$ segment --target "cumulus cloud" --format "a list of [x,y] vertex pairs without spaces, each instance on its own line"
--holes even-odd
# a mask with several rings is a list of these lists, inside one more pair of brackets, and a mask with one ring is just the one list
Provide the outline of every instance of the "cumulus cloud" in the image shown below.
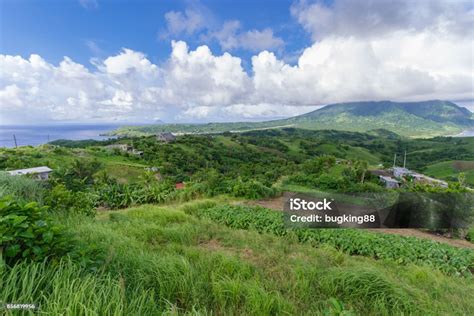
[[242,31],[240,21],[235,20],[225,22],[219,31],[210,32],[210,33],[207,37],[218,41],[223,50],[232,50],[240,48],[254,52],[259,52],[263,50],[274,50],[284,46],[284,41],[279,37],[275,36],[272,29],[268,28],[261,30],[254,29],[246,31]]
[[304,0],[300,0],[291,6],[291,13],[306,30],[311,33],[315,40],[329,36],[345,36],[365,38],[375,37],[402,30],[413,32],[437,32],[463,36],[468,35],[472,36],[474,24],[474,12],[471,0],[459,0],[455,1],[447,0],[414,1],[410,0],[372,0],[368,1],[336,0],[330,5],[322,1],[309,2]]
[[211,11],[199,3],[195,3],[183,11],[170,11],[165,14],[166,29],[160,33],[160,38],[178,38],[182,36],[198,35],[199,38],[206,42],[216,40],[223,50],[245,49],[255,53],[266,49],[271,50],[277,49],[283,46],[284,42],[282,38],[275,36],[271,28],[265,28],[260,30],[254,29],[245,31],[242,27],[241,22],[237,20],[230,20],[219,23]]
[[[302,50],[295,63],[289,64],[269,50],[258,51],[251,59],[251,68],[245,72],[240,58],[229,53],[215,54],[205,44],[192,49],[183,41],[172,41],[172,51],[168,59],[159,65],[152,63],[144,53],[125,48],[115,55],[94,62],[93,67],[87,67],[66,57],[56,66],[36,54],[24,59],[20,56],[0,55],[0,110],[6,114],[1,117],[10,121],[33,121],[39,116],[46,120],[88,121],[94,119],[105,120],[143,121],[149,118],[160,118],[166,121],[181,120],[204,120],[261,119],[294,115],[308,111],[316,106],[336,102],[364,100],[424,100],[431,99],[474,100],[474,48],[470,28],[464,25],[471,23],[472,9],[460,10],[458,1],[451,8],[447,2],[423,2],[427,8],[420,10],[433,18],[413,21],[402,15],[411,8],[398,8],[384,26],[378,24],[389,13],[375,2],[358,13],[364,23],[351,16],[356,8],[342,0],[338,0],[330,7],[317,3],[300,2],[291,8],[296,18],[316,39],[313,44]],[[278,47],[278,42],[272,44],[274,37],[272,31],[242,31],[238,21],[231,21],[213,35],[229,50],[256,42],[267,42],[262,48],[271,45]],[[445,18],[454,14],[459,22],[450,22]],[[430,6],[442,6],[446,8],[441,13]],[[335,21],[346,16],[346,22]],[[322,28],[318,19],[325,21]]]
[[165,14],[165,19],[167,27],[166,31],[162,35],[162,37],[175,36],[185,34],[190,35],[205,28],[207,24],[206,19],[204,13],[197,9],[193,8],[187,8],[184,12],[178,11],[170,11]]

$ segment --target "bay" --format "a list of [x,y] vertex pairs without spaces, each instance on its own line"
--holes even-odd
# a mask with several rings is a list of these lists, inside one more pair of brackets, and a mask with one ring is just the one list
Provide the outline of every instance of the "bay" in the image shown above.
[[50,141],[61,139],[76,140],[92,139],[97,140],[101,140],[110,138],[110,136],[101,136],[101,134],[111,131],[122,125],[103,124],[101,125],[81,124],[70,124],[66,125],[45,125],[41,126],[23,125],[18,125],[0,126],[0,147],[15,147],[14,136],[16,137],[17,146],[23,146],[30,145],[35,146],[48,143]]

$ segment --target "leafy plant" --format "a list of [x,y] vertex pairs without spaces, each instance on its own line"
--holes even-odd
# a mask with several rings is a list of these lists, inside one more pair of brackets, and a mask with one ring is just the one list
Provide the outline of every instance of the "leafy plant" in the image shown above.
[[223,205],[210,208],[202,208],[196,214],[237,229],[255,229],[261,233],[271,233],[278,236],[295,235],[300,242],[317,245],[322,244],[328,244],[349,254],[365,256],[392,261],[402,264],[407,264],[411,263],[429,265],[449,274],[469,276],[474,268],[474,251],[467,249],[456,248],[443,244],[421,239],[385,234],[380,234],[354,229],[290,229],[285,226],[282,213],[259,207],[254,207],[230,205]]
[[71,236],[67,233],[63,227],[55,224],[50,220],[46,211],[47,207],[40,207],[37,203],[33,202],[26,204],[19,204],[11,199],[7,198],[0,201],[0,253],[7,264],[13,264],[23,259],[35,261],[40,261],[62,256],[67,254],[74,249]]

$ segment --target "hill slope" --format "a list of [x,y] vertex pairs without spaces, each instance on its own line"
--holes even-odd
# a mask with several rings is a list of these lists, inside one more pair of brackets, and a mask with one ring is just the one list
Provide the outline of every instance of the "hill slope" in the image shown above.
[[375,101],[332,104],[305,114],[285,119],[262,122],[243,122],[196,124],[169,124],[142,126],[124,127],[110,133],[110,135],[121,136],[139,136],[168,131],[178,133],[216,133],[228,131],[244,131],[260,129],[286,127],[295,127],[318,130],[323,129],[330,129],[352,131],[366,131],[374,129],[386,129],[404,136],[417,137],[424,137],[456,134],[469,129],[474,129],[474,115],[466,109],[448,101],[433,100],[421,102],[407,102],[403,103],[387,101]]
[[355,131],[364,131],[383,128],[407,136],[426,136],[455,134],[465,129],[474,127],[474,122],[471,112],[448,101],[433,101],[401,103],[387,101],[373,102],[358,102],[333,104],[312,112],[280,121],[288,124],[292,123],[300,127],[312,129],[333,129]]

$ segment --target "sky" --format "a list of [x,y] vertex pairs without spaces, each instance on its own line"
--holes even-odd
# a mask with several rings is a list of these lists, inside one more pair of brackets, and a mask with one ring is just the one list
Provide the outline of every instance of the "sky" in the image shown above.
[[412,101],[438,99],[450,100],[473,110],[474,90],[474,10],[472,1],[456,0],[325,0],[204,1],[46,0],[0,0],[0,124],[74,123],[125,122],[129,123],[174,122],[243,121],[267,120],[301,114],[331,103],[370,100]]

